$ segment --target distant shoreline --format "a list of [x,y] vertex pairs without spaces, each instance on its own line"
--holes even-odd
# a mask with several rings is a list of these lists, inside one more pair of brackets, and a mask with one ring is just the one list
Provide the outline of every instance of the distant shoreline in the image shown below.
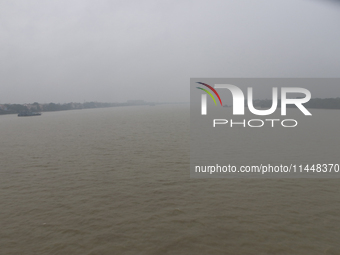
[[153,106],[165,104],[185,104],[183,103],[178,103],[166,102],[162,103],[146,102],[142,100],[130,100],[124,103],[109,103],[95,102],[75,103],[55,104],[57,103],[41,104],[36,102],[32,104],[0,104],[0,115],[17,114],[23,112],[51,112],[55,111],[76,110],[86,109],[103,108],[113,107],[134,106]]

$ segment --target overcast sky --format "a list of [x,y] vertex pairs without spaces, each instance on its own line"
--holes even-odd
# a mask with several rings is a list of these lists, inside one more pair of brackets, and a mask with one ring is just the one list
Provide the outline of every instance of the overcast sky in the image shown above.
[[340,77],[340,1],[310,0],[268,0],[174,1],[146,0],[142,1],[84,0],[0,0],[0,103],[27,103],[32,102],[49,103],[82,102],[86,101],[121,102],[131,99],[143,99],[149,101],[189,101],[189,77]]

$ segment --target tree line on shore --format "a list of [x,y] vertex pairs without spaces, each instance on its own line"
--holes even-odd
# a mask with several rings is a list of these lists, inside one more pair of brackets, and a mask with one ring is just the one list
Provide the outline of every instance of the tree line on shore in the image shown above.
[[59,111],[79,109],[99,108],[110,107],[125,106],[134,105],[142,105],[147,103],[134,104],[130,103],[107,103],[95,102],[75,103],[71,103],[59,104],[53,103],[43,104],[39,104],[37,101],[32,104],[0,104],[0,114],[16,114],[22,112],[40,112],[55,111]]

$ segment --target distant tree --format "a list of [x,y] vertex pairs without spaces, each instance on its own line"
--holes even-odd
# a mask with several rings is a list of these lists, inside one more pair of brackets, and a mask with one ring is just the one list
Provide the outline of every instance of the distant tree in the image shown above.
[[38,102],[34,102],[33,104],[36,110],[37,111],[41,111],[41,110],[40,106]]
[[8,111],[10,111],[12,113],[20,113],[18,112],[28,111],[28,108],[26,106],[19,104],[6,104],[5,106],[7,107]]
[[60,105],[61,110],[71,110],[72,108],[72,103],[66,103],[68,104],[64,104]]
[[48,104],[45,106],[44,105],[44,110],[47,111],[59,111],[61,107],[60,108],[60,104],[50,103]]
[[96,103],[94,102],[85,102],[84,104],[83,102],[83,107],[86,108],[96,108]]

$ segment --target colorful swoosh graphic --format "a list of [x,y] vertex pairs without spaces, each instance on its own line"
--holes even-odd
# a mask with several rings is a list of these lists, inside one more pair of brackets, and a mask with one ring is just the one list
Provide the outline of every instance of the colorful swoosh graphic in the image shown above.
[[[212,90],[218,98],[220,102],[221,106],[223,106],[222,103],[221,99],[219,95],[215,89],[211,86],[207,84],[201,82],[197,82],[197,83],[205,86]],[[197,87],[197,88],[202,90],[209,94],[212,98],[215,103],[215,105],[217,105],[215,100],[212,94],[207,90],[203,89],[199,87]]]
[[198,87],[197,88],[202,90],[209,94],[213,100],[215,104],[216,105],[217,105],[215,100],[213,96],[208,90]]

